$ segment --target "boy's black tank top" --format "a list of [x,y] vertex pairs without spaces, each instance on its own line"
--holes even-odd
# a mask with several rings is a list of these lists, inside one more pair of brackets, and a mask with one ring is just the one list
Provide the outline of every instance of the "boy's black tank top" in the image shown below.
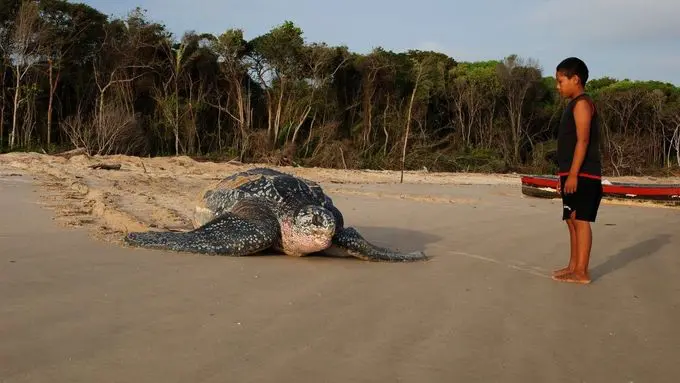
[[[584,93],[571,100],[566,107],[562,115],[558,132],[558,142],[557,153],[559,172],[562,175],[566,175],[570,170],[577,141],[577,133],[573,110],[576,103],[580,98],[587,98],[591,105],[595,108],[593,101]],[[600,151],[600,126],[599,115],[595,109],[591,122],[589,142],[585,157],[578,175],[591,176],[601,176],[602,171]]]

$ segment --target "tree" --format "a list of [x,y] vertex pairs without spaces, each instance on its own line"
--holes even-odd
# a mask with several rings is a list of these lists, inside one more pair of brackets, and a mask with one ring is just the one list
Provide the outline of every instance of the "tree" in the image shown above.
[[503,100],[509,120],[509,125],[513,161],[517,164],[521,162],[520,151],[525,141],[528,137],[527,124],[525,120],[527,113],[527,109],[533,100],[534,92],[541,79],[541,74],[537,64],[534,60],[526,60],[521,58],[516,55],[510,55],[504,59],[503,63],[498,66],[498,74],[503,90]]
[[42,17],[44,21],[45,37],[42,47],[42,52],[47,62],[48,92],[47,122],[46,143],[49,148],[52,138],[53,113],[56,94],[64,69],[86,66],[94,57],[90,47],[99,43],[104,33],[103,26],[106,21],[106,17],[95,9],[84,4],[74,4],[61,0],[43,0],[40,4],[42,11]]
[[479,146],[490,147],[493,139],[493,126],[492,122],[495,116],[496,103],[501,90],[499,79],[495,70],[500,62],[494,60],[474,63],[461,63],[451,71],[453,76],[449,91],[449,99],[453,104],[454,118],[459,127],[460,136],[466,148]]
[[[39,59],[39,54],[43,40],[38,4],[29,0],[24,0],[21,5],[15,22],[10,45],[9,57],[12,62],[13,75],[15,79],[14,90],[12,129],[10,135],[10,148],[14,148],[19,127],[18,124],[18,114],[20,105],[25,100],[22,96],[22,87],[24,87],[24,82],[31,69],[36,65]],[[23,88],[29,95],[36,89],[30,86]]]
[[254,39],[251,43],[253,47],[250,57],[253,61],[251,66],[254,77],[266,91],[268,112],[268,132],[274,144],[279,138],[279,133],[281,126],[281,119],[284,100],[289,84],[299,78],[302,69],[300,64],[303,53],[304,42],[302,30],[289,20],[274,28],[268,33]]
[[[162,45],[168,61],[168,76],[157,96],[157,101],[164,117],[172,127],[174,135],[175,155],[180,154],[180,130],[181,120],[185,118],[191,111],[191,106],[190,102],[186,102],[180,93],[180,87],[186,84],[193,89],[194,84],[191,80],[188,70],[193,63],[200,57],[200,42],[205,39],[209,40],[213,40],[213,36],[206,34],[199,35],[192,32],[184,35],[179,43],[174,43],[170,38],[166,38]],[[184,145],[182,152],[186,153],[188,145]]]
[[423,105],[429,104],[430,98],[434,93],[443,93],[445,88],[445,77],[450,69],[447,65],[448,58],[435,54],[430,54],[411,50],[410,54],[413,66],[413,85],[408,106],[401,158],[401,168],[400,183],[403,183],[403,176],[407,150],[408,140],[411,130],[411,124],[414,105],[417,103]]
[[[225,112],[237,125],[238,137],[234,143],[238,146],[239,158],[243,160],[250,130],[252,117],[251,94],[247,86],[249,66],[243,61],[250,52],[251,46],[243,39],[243,31],[239,29],[229,29],[212,41],[212,49],[217,56],[221,76],[226,82],[226,102],[223,107],[223,94],[219,93],[217,97],[217,105],[212,104],[220,113]],[[218,118],[218,134],[219,150],[222,150],[221,118]]]

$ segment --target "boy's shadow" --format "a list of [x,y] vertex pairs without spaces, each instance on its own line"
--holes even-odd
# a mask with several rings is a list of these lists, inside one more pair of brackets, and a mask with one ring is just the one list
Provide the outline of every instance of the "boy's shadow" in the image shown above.
[[590,273],[593,281],[607,274],[624,267],[628,264],[637,260],[651,255],[657,252],[670,242],[670,234],[660,234],[653,238],[644,241],[624,249],[617,254],[610,257],[604,262],[591,269]]

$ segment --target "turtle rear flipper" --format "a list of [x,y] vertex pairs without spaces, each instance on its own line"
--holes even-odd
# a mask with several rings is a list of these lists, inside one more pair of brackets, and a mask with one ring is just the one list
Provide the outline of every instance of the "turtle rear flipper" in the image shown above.
[[333,238],[333,245],[338,247],[344,250],[351,255],[362,260],[373,261],[400,262],[410,262],[427,260],[427,257],[422,251],[407,253],[398,252],[385,248],[377,246],[369,242],[365,239],[352,227],[341,229]]
[[187,232],[158,232],[154,231],[129,233],[124,241],[131,246],[215,255],[234,256],[240,256],[253,254],[269,248],[277,241],[279,228],[277,220],[271,212],[246,206],[234,212],[225,213],[202,226]]

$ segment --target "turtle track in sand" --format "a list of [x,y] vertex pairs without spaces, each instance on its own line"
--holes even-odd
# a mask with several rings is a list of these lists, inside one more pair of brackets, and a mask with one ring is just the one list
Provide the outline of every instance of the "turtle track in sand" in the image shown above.
[[[68,184],[62,180],[47,184],[50,193],[43,197],[53,199],[53,205],[58,220],[69,226],[78,226],[95,225],[95,236],[108,241],[120,242],[121,233],[132,231],[153,229],[170,230],[188,230],[191,226],[191,205],[185,202],[193,199],[191,193],[195,187],[183,185],[180,181],[167,177],[153,177],[137,174],[126,174],[125,178],[100,175]],[[160,190],[164,191],[164,194],[153,193]]]
[[121,233],[152,228],[179,230],[188,229],[191,224],[191,204],[187,202],[193,199],[197,185],[208,182],[192,175],[183,175],[179,177],[171,177],[165,174],[159,176],[138,172],[133,169],[126,171],[114,171],[87,169],[88,165],[97,161],[75,158],[69,160],[25,155],[22,161],[14,161],[7,164],[12,168],[24,170],[36,179],[38,185],[40,202],[45,207],[53,211],[55,221],[66,227],[84,227],[92,229],[91,234],[100,239],[116,242],[120,242]]

